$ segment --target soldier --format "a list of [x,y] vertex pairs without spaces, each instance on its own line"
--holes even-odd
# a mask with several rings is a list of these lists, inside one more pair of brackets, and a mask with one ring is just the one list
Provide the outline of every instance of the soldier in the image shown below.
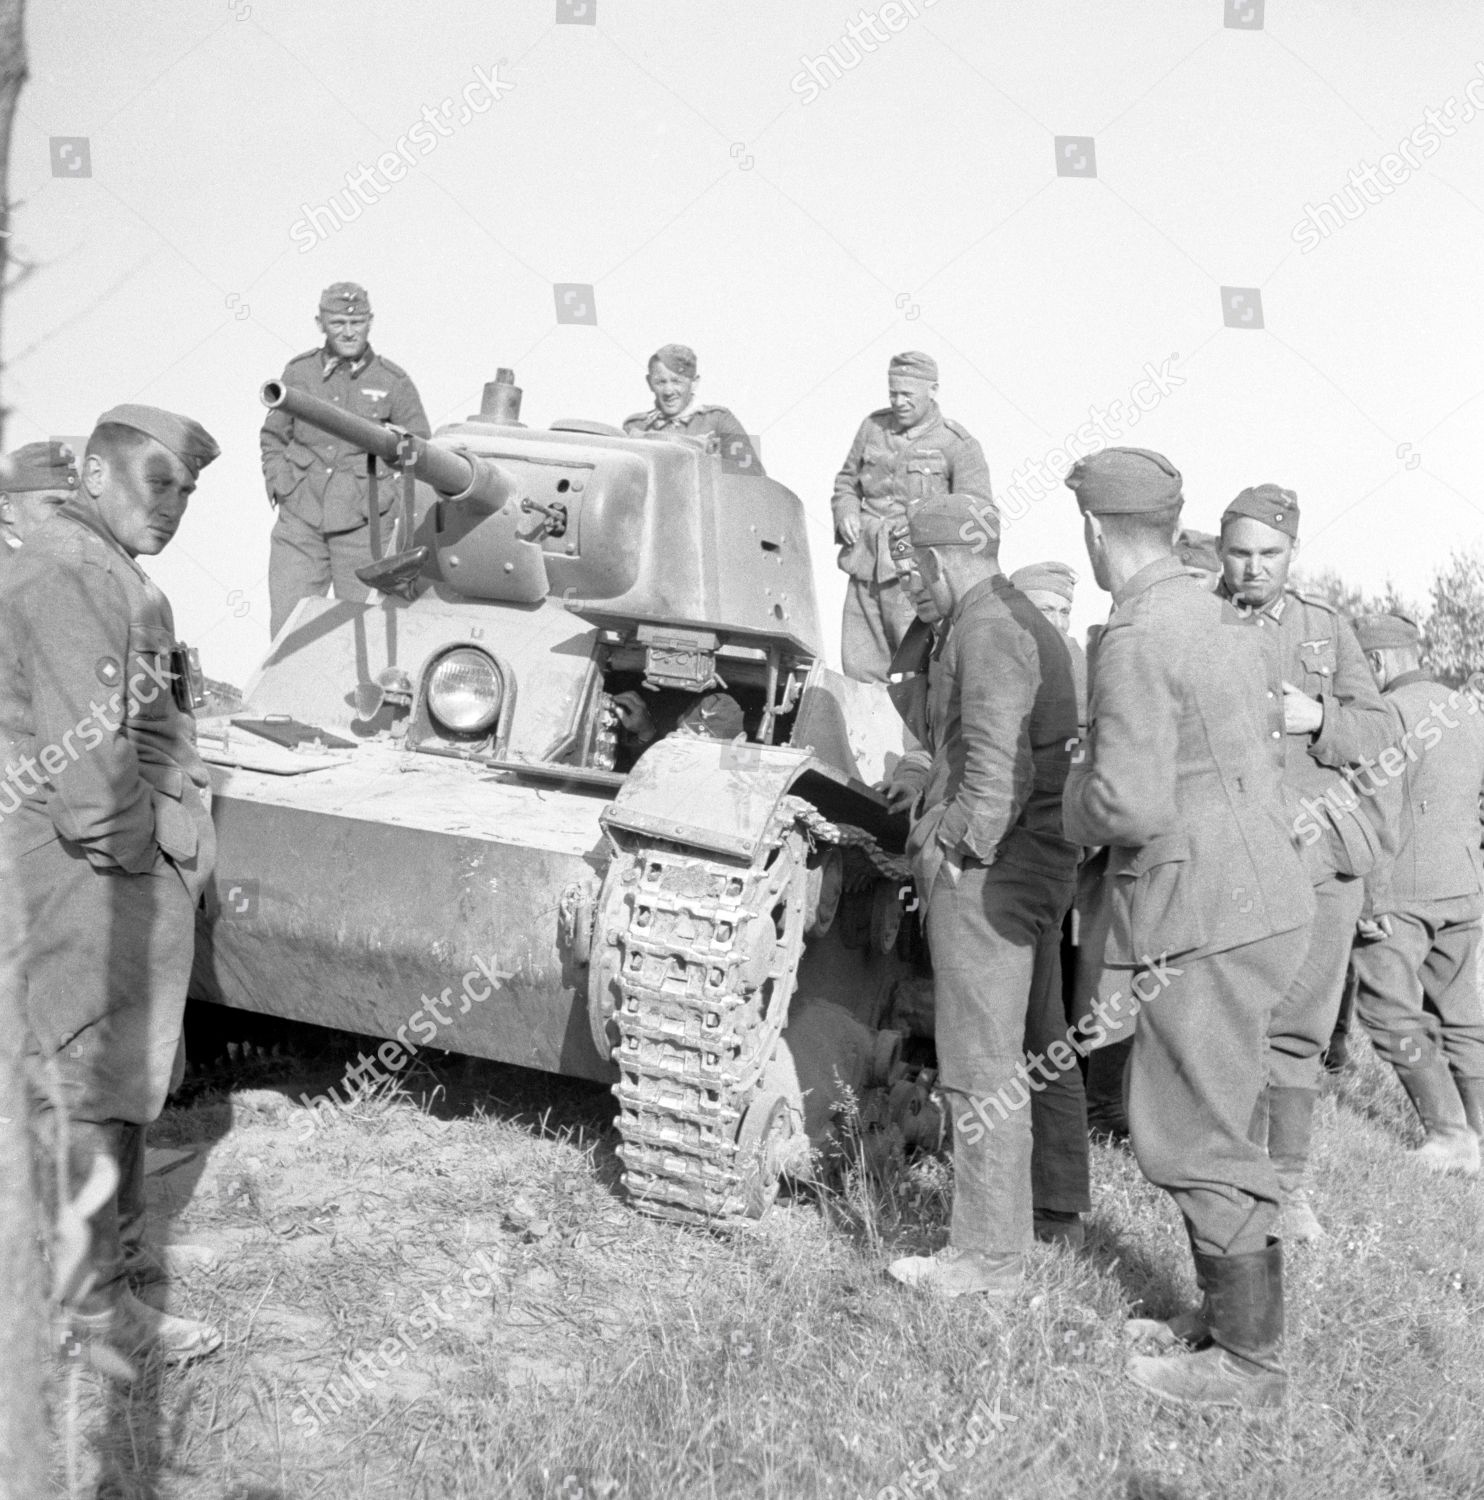
[[941,610],[923,583],[906,523],[891,527],[889,547],[900,583],[912,605],[915,615],[890,663],[888,694],[905,724],[910,742],[887,778],[876,787],[887,795],[890,811],[906,812],[926,785],[932,757],[928,748],[927,701],[946,631]]
[[[336,599],[360,602],[371,592],[356,576],[356,569],[372,562],[370,546],[368,456],[361,450],[277,410],[269,411],[260,433],[261,460],[270,502],[278,511],[270,546],[270,634],[276,637],[300,599],[325,596],[332,583]],[[427,437],[431,431],[418,392],[406,371],[370,348],[371,311],[367,291],[353,283],[339,281],[323,292],[316,321],[326,342],[288,362],[282,383],[343,407],[346,411]],[[384,514],[397,499],[397,486],[386,481],[378,486],[378,510]]]
[[891,523],[905,519],[910,507],[928,498],[954,492],[991,504],[989,473],[980,446],[962,426],[943,417],[937,405],[938,368],[929,355],[911,352],[893,356],[888,369],[889,406],[871,413],[861,425],[835,482],[832,504],[841,569],[849,574],[842,627],[842,671],[861,681],[885,681],[892,656],[915,615],[901,587],[888,549]]
[[623,423],[623,431],[630,436],[678,434],[704,440],[709,451],[721,453],[733,467],[757,476],[765,473],[753,443],[734,414],[722,405],[691,405],[699,379],[696,353],[686,345],[672,343],[663,346],[650,357],[646,381],[654,395],[653,408],[629,416]]
[[53,441],[38,441],[26,445],[0,459],[0,538],[5,549],[0,556],[23,545],[28,535],[54,512],[78,488],[79,476],[75,455],[68,445]]
[[1074,679],[1077,688],[1079,711],[1079,727],[1085,727],[1087,694],[1087,659],[1082,647],[1070,634],[1070,619],[1077,574],[1067,564],[1057,561],[1048,561],[1020,568],[1010,575],[1010,582],[1020,589],[1057,628],[1065,638],[1072,660]]
[[[1414,1156],[1431,1170],[1475,1175],[1480,1169],[1479,1137],[1484,1134],[1484,1017],[1475,975],[1484,905],[1480,844],[1480,797],[1484,790],[1484,725],[1475,696],[1448,690],[1421,668],[1421,632],[1400,614],[1373,614],[1358,619],[1354,629],[1395,723],[1397,746],[1366,772],[1390,814],[1386,823],[1396,848],[1367,877],[1367,912],[1352,959],[1356,978],[1356,1010],[1379,1052],[1394,1068],[1423,1125],[1427,1137]],[[1372,790],[1357,776],[1361,793]]]
[[1305,1182],[1321,1058],[1337,1018],[1350,945],[1364,896],[1362,878],[1374,863],[1381,846],[1373,818],[1380,810],[1348,794],[1344,770],[1380,753],[1392,742],[1393,726],[1350,626],[1327,602],[1288,587],[1287,578],[1297,545],[1300,509],[1294,492],[1268,484],[1242,491],[1222,515],[1220,538],[1223,577],[1216,591],[1254,626],[1281,684],[1285,759],[1284,781],[1291,807],[1314,805],[1312,836],[1305,834],[1304,856],[1317,902],[1306,958],[1272,1024],[1266,1104],[1266,1136],[1261,1108],[1253,1127],[1277,1165],[1284,1192],[1283,1237],[1295,1241],[1314,1239],[1324,1232],[1309,1202]]
[[[998,521],[979,496],[944,495],[922,502],[908,518],[922,582],[949,623],[925,706],[925,733],[933,756],[927,783],[916,804],[909,846],[918,890],[925,895],[927,937],[934,961],[935,1031],[942,1086],[955,1099],[953,1209],[948,1247],[934,1256],[900,1258],[888,1268],[896,1280],[941,1295],[1012,1294],[1021,1283],[1023,1256],[1036,1235],[1079,1243],[1087,1198],[1087,1150],[1080,1075],[1066,1040],[1057,974],[1059,926],[1071,899],[1077,852],[1060,834],[1060,792],[1075,739],[1075,697],[1067,654],[1057,632],[998,570]],[[1032,1095],[1040,1095],[1047,1126],[1033,1147]]]
[[1222,576],[1222,563],[1217,549],[1218,539],[1215,535],[1187,529],[1181,531],[1177,539],[1176,555],[1191,577],[1208,589],[1214,589]]
[[1189,581],[1173,550],[1182,498],[1181,475],[1162,454],[1112,447],[1076,463],[1065,481],[1076,493],[1095,579],[1115,603],[1098,645],[1092,681],[1090,753],[1072,767],[1063,802],[1066,836],[1086,846],[1109,845],[1110,922],[1104,948],[1103,1010],[1112,1011],[1134,999],[1137,1016],[1128,1094],[1132,1144],[1145,1177],[1171,1194],[1185,1219],[1206,1307],[1159,1332],[1209,1343],[1198,1353],[1133,1358],[1127,1367],[1136,1384],[1180,1402],[1262,1407],[1282,1401],[1282,1274],[1277,1172],[1248,1130],[1263,1085],[1268,1021],[1302,960],[1312,902],[1282,800],[1279,713],[1265,655],[1228,606]]
[[126,1284],[131,1269],[151,1270],[143,1242],[143,1136],[177,1078],[181,1022],[193,952],[195,907],[215,855],[208,774],[195,749],[185,651],[175,639],[170,603],[134,559],[162,551],[175,534],[200,470],[219,454],[216,443],[197,422],[156,408],[125,404],[103,414],[88,442],[79,486],[11,557],[0,601],[0,633],[8,652],[0,683],[0,734],[14,745],[0,800],[27,906],[27,1006],[33,1046],[60,1092],[67,1116],[67,1153],[75,1192],[100,1157],[118,1171],[117,1187],[91,1218],[91,1285],[77,1305],[74,1323],[128,1350],[153,1345],[174,1362],[208,1353],[221,1342],[215,1329],[146,1306]]

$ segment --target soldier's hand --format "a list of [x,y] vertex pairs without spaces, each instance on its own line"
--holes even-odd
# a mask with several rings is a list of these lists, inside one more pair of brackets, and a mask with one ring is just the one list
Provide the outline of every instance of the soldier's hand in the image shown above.
[[1315,733],[1322,728],[1324,717],[1323,704],[1286,680],[1282,685],[1284,696],[1283,710],[1284,714],[1285,732],[1290,734]]
[[1357,923],[1356,936],[1361,943],[1374,943],[1390,936],[1393,931],[1388,917],[1384,915],[1378,918],[1361,918]]
[[875,784],[875,789],[886,795],[889,811],[894,814],[909,811],[920,790],[920,782],[916,779],[903,779],[889,777]]
[[838,534],[846,545],[854,545],[858,542],[861,532],[861,524],[858,515],[846,515],[840,519],[837,525]]
[[631,690],[614,696],[613,703],[624,730],[642,742],[647,743],[655,738],[655,725],[647,707],[639,692]]

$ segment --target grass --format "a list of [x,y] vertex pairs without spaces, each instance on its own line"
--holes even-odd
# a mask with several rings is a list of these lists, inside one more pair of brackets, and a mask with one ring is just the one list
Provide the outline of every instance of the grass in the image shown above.
[[[1165,1314],[1194,1296],[1185,1241],[1172,1207],[1122,1151],[1094,1147],[1094,1216],[1086,1255],[1038,1250],[1023,1300],[1000,1310],[969,1299],[940,1305],[903,1292],[882,1274],[891,1256],[941,1243],[948,1198],[944,1162],[928,1158],[886,1185],[858,1171],[832,1193],[782,1202],[753,1233],[727,1240],[643,1219],[622,1204],[605,1091],[498,1065],[441,1060],[327,1122],[301,1143],[299,1095],[339,1081],[338,1056],[253,1061],[235,1092],[204,1082],[152,1132],[152,1145],[198,1147],[195,1160],[152,1180],[171,1238],[216,1246],[220,1263],[181,1284],[181,1308],[216,1322],[228,1336],[224,1353],[185,1372],[150,1372],[131,1392],[92,1395],[83,1465],[110,1496],[197,1500],[309,1500],[317,1495],[449,1500],[477,1497],[731,1497],[1078,1496],[1093,1500],[1484,1495],[1484,1257],[1478,1184],[1427,1178],[1404,1155],[1416,1133],[1394,1082],[1362,1044],[1360,1066],[1326,1088],[1317,1135],[1316,1205],[1330,1237],[1289,1257],[1290,1401],[1277,1415],[1187,1412],[1158,1405],[1124,1380],[1124,1320],[1135,1303]],[[345,1361],[401,1334],[404,1360],[334,1413],[322,1393],[348,1390]],[[460,1302],[468,1270],[491,1266],[488,1293]],[[308,1431],[305,1392],[319,1399],[324,1422]]]

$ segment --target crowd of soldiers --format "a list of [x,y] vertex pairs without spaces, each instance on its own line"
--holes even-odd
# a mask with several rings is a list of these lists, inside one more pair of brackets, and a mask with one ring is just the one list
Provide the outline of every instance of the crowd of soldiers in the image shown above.
[[[978,444],[937,412],[932,361],[905,353],[890,363],[892,406],[868,417],[836,481],[835,512],[841,565],[851,576],[841,640],[857,676],[886,679],[913,743],[881,788],[912,819],[909,846],[933,964],[936,1048],[952,1125],[954,1200],[947,1247],[891,1264],[898,1281],[940,1295],[1015,1293],[1035,1239],[1081,1246],[1089,1200],[1088,1127],[1128,1138],[1144,1175],[1175,1198],[1188,1232],[1202,1304],[1168,1321],[1134,1320],[1130,1330],[1165,1350],[1130,1358],[1130,1377],[1153,1393],[1183,1403],[1265,1408],[1283,1400],[1283,1246],[1323,1235],[1306,1187],[1321,1063],[1344,1052],[1347,965],[1355,1012],[1412,1101],[1425,1134],[1414,1160],[1429,1170],[1477,1175],[1484,1124],[1484,1024],[1475,972],[1484,907],[1480,820],[1484,781],[1484,704],[1423,670],[1421,630],[1400,613],[1346,617],[1288,581],[1300,530],[1296,494],[1272,483],[1242,490],[1209,534],[1182,530],[1183,477],[1161,453],[1115,446],[1076,461],[1065,480],[1080,509],[1091,572],[1114,606],[1086,664],[1067,632],[1074,573],[1057,561],[1001,572],[998,521]],[[1065,991],[1061,936],[1073,911],[1079,940]]]
[[[1188,1229],[1202,1305],[1141,1332],[1166,1348],[1130,1360],[1133,1379],[1171,1400],[1261,1407],[1284,1396],[1282,1245],[1323,1234],[1305,1189],[1322,1053],[1333,1045],[1348,963],[1358,1016],[1414,1103],[1426,1137],[1415,1157],[1432,1170],[1478,1174],[1484,1118],[1484,1027],[1474,973],[1484,907],[1479,812],[1484,756],[1480,703],[1425,673],[1417,625],[1396,613],[1350,621],[1288,582],[1300,525],[1295,494],[1267,483],[1239,493],[1210,534],[1182,531],[1182,475],[1158,452],[1112,447],[1077,461],[1065,479],[1080,509],[1092,575],[1113,603],[1088,660],[1068,634],[1075,571],[1055,560],[1003,574],[987,465],[974,437],[938,411],[936,364],[916,351],[890,361],[887,405],[862,422],[835,483],[832,510],[847,586],[841,654],[851,676],[885,682],[911,740],[881,791],[910,817],[909,847],[932,955],[940,1084],[951,1104],[954,1199],[946,1249],[891,1264],[896,1280],[938,1295],[1014,1293],[1035,1239],[1081,1247],[1090,1199],[1088,1125],[1128,1136],[1143,1172],[1173,1196]],[[57,442],[27,445],[0,466],[1,825],[26,906],[25,1005],[48,1117],[65,1135],[70,1193],[92,1182],[91,1257],[71,1300],[79,1328],[186,1361],[218,1346],[218,1331],[165,1310],[166,1272],[144,1236],[143,1135],[177,1081],[196,904],[213,863],[210,780],[194,746],[195,677],[164,597],[137,562],[168,545],[217,443],[191,418],[129,404],[102,414],[79,459]],[[275,507],[270,586],[275,633],[306,594],[364,598],[368,494],[356,451],[272,413],[262,429],[263,472]],[[319,303],[324,344],[290,363],[284,381],[418,433],[429,429],[411,379],[369,348],[370,303],[360,286],[337,282]],[[624,431],[722,441],[746,434],[725,407],[694,407],[695,354],[666,344],[649,363],[653,408],[626,421]],[[741,721],[713,702],[729,738]]]

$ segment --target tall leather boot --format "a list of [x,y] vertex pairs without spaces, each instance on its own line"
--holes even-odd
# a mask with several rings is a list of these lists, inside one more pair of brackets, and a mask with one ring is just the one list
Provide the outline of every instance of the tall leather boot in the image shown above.
[[1281,1365],[1283,1327],[1282,1245],[1278,1239],[1270,1239],[1265,1250],[1230,1256],[1209,1256],[1196,1252],[1197,1274],[1206,1291],[1206,1304],[1210,1320],[1211,1346],[1194,1353],[1131,1357],[1126,1369],[1133,1382],[1157,1395],[1182,1404],[1262,1409],[1281,1405],[1286,1391],[1286,1376]]
[[1090,1137],[1120,1140],[1127,1138],[1129,1130],[1124,1098],[1125,1075],[1133,1044],[1131,1039],[1091,1050],[1088,1056],[1088,1069],[1085,1084],[1088,1131]]
[[1168,1348],[1178,1344],[1191,1349],[1205,1348],[1210,1345],[1210,1304],[1203,1276],[1202,1257],[1196,1249],[1193,1235],[1188,1220],[1186,1226],[1194,1260],[1197,1288],[1203,1295],[1197,1307],[1176,1314],[1168,1319],[1132,1318],[1125,1324],[1125,1335],[1130,1338],[1151,1338],[1159,1347]]
[[1418,1067],[1397,1068],[1398,1077],[1416,1110],[1425,1132],[1425,1142],[1412,1153],[1415,1159],[1430,1171],[1475,1176],[1481,1171],[1480,1139],[1470,1127],[1463,1098],[1445,1062],[1440,1059]]
[[1282,1194],[1282,1207],[1279,1233],[1285,1241],[1302,1242],[1318,1239],[1325,1233],[1310,1204],[1306,1181],[1311,1144],[1313,1115],[1318,1090],[1269,1087],[1267,1091],[1267,1151],[1278,1173]]
[[1467,1123],[1476,1136],[1484,1143],[1484,1078],[1465,1078],[1455,1076],[1454,1081],[1463,1103]]

